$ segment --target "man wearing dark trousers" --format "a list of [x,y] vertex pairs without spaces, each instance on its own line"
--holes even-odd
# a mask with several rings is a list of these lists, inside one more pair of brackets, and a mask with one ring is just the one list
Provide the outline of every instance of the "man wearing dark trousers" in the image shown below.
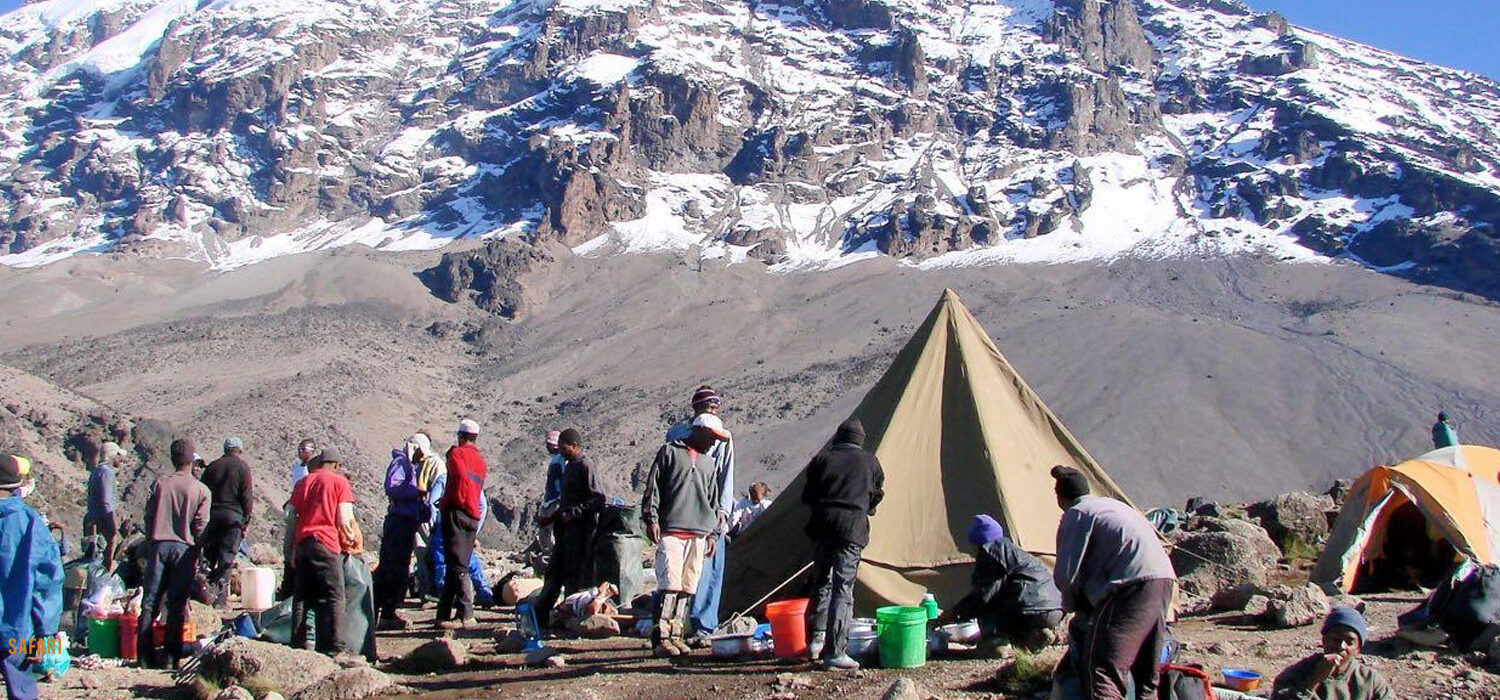
[[563,467],[560,498],[555,520],[555,543],[542,588],[536,599],[536,613],[539,624],[544,628],[550,625],[550,616],[561,591],[572,593],[597,584],[588,580],[593,569],[590,549],[600,514],[607,499],[598,482],[596,469],[585,453],[579,431],[569,428],[559,435],[559,451],[566,461]]
[[103,559],[105,566],[110,569],[114,568],[116,542],[118,533],[116,512],[117,502],[115,487],[118,470],[124,466],[127,454],[116,442],[105,442],[102,447],[103,459],[90,473],[86,489],[86,511],[83,524],[83,536],[101,535],[105,540]]
[[884,473],[879,460],[863,448],[865,433],[861,421],[852,417],[839,426],[829,447],[815,456],[808,466],[802,500],[812,511],[806,532],[814,542],[814,592],[809,611],[812,639],[809,645],[810,656],[826,670],[850,670],[859,668],[859,664],[847,655],[847,637],[852,618],[853,588],[862,550],[869,542],[869,518],[883,498]]
[[436,620],[439,626],[445,628],[469,627],[474,624],[474,588],[468,567],[475,545],[480,519],[483,515],[484,483],[487,476],[487,465],[476,444],[479,431],[478,423],[467,418],[460,421],[456,444],[447,451],[446,491],[440,505],[445,567],[445,582],[438,602]]
[[194,447],[190,440],[178,439],[168,449],[176,471],[160,477],[153,483],[147,501],[144,520],[149,551],[143,583],[142,607],[138,625],[138,652],[143,666],[152,667],[160,664],[153,638],[152,625],[157,616],[165,593],[166,615],[166,651],[174,665],[181,656],[190,585],[194,579],[199,552],[197,544],[209,521],[211,497],[209,489],[193,477]]
[[349,651],[343,639],[345,612],[344,582],[341,538],[354,540],[354,497],[348,480],[337,468],[341,461],[338,450],[325,448],[308,464],[309,473],[293,490],[289,503],[294,514],[294,553],[295,599],[292,642],[293,648],[304,649],[307,643],[307,628],[305,610],[312,610],[316,625],[316,650],[327,655],[338,655]]
[[1157,667],[1164,638],[1164,620],[1177,576],[1152,524],[1131,506],[1112,498],[1091,496],[1088,482],[1079,470],[1059,465],[1052,469],[1058,506],[1064,510],[1058,529],[1054,579],[1066,611],[1077,613],[1073,625],[1092,630],[1092,634],[1070,634],[1069,656],[1093,700],[1122,700],[1126,695],[1129,676],[1136,700],[1154,700],[1157,694]]
[[208,583],[215,592],[215,607],[227,608],[229,589],[228,576],[235,562],[247,526],[253,511],[253,479],[250,467],[242,457],[243,441],[236,436],[224,440],[224,455],[206,466],[201,481],[208,487],[212,501],[209,523],[202,536],[202,552],[209,566]]

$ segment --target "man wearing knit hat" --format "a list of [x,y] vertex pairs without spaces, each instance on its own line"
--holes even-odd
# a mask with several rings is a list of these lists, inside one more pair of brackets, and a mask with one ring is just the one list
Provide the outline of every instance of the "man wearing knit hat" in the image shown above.
[[58,543],[53,539],[42,516],[22,499],[12,497],[31,476],[32,463],[27,458],[9,454],[0,454],[0,638],[8,640],[0,669],[10,700],[33,700],[39,697],[34,667],[36,654],[29,641],[49,638],[57,635],[62,607],[63,572]]
[[209,523],[201,538],[202,555],[209,566],[208,581],[210,589],[216,592],[215,607],[228,608],[229,576],[238,554],[244,534],[253,513],[253,475],[250,466],[243,458],[244,441],[238,437],[229,437],[223,442],[224,454],[205,467],[201,479],[208,488],[212,498]]
[[[723,583],[723,576],[731,519],[735,505],[735,455],[732,435],[725,429],[723,439],[714,442],[707,453],[714,466],[719,497],[715,507],[720,522],[713,532],[718,545],[704,563],[696,592],[691,603],[689,618],[693,635],[688,641],[694,645],[706,645],[708,636],[713,634],[719,623],[719,606]],[[667,431],[665,442],[683,441],[691,437],[693,420],[703,415],[719,416],[722,403],[722,396],[710,385],[700,385],[691,397],[693,416],[675,424]]]
[[105,540],[104,559],[106,567],[113,569],[118,520],[116,511],[117,503],[115,488],[117,472],[125,463],[128,454],[116,442],[105,442],[102,448],[102,460],[90,473],[86,491],[86,511],[83,523],[83,536],[101,535]]
[[1275,680],[1273,700],[1395,700],[1396,695],[1377,670],[1361,661],[1360,652],[1368,636],[1366,621],[1358,611],[1346,606],[1337,606],[1332,609],[1321,630],[1323,651],[1305,658],[1283,671]]
[[809,629],[813,632],[808,651],[812,660],[826,670],[855,670],[860,665],[847,655],[848,632],[852,619],[853,589],[862,551],[869,541],[869,518],[883,499],[884,471],[877,457],[864,449],[865,431],[859,419],[851,418],[838,427],[829,446],[814,457],[807,467],[802,502],[812,511],[805,532],[814,541],[813,596],[809,606]]
[[646,479],[642,505],[642,517],[651,540],[658,545],[656,561],[659,595],[656,602],[656,624],[652,634],[655,655],[663,657],[681,656],[689,651],[684,638],[684,625],[693,597],[698,591],[704,562],[714,556],[723,520],[719,514],[718,470],[709,453],[716,443],[728,440],[729,435],[716,415],[703,412],[693,419],[691,434],[685,439],[671,442],[659,448]]
[[1064,511],[1057,534],[1057,560],[1053,575],[1065,610],[1076,613],[1074,625],[1079,630],[1091,625],[1092,634],[1070,634],[1069,657],[1093,700],[1123,700],[1128,686],[1127,677],[1134,682],[1136,700],[1154,700],[1157,688],[1157,666],[1163,641],[1164,618],[1175,586],[1176,574],[1152,524],[1132,507],[1112,498],[1091,496],[1088,481],[1079,470],[1059,465],[1051,469],[1058,506]]
[[151,667],[159,663],[152,631],[164,594],[166,609],[166,652],[174,664],[181,656],[189,594],[197,566],[199,541],[209,522],[212,497],[208,488],[192,476],[195,452],[192,441],[179,439],[171,443],[169,451],[175,471],[157,478],[149,491],[145,511],[145,533],[149,546],[138,630],[138,653],[143,666]]
[[1053,640],[1052,630],[1060,624],[1063,616],[1061,596],[1053,582],[1051,573],[1037,558],[1018,547],[1007,538],[1003,527],[991,515],[975,515],[967,540],[975,549],[975,568],[971,578],[971,592],[942,615],[943,622],[978,618],[987,646],[998,646],[1008,642],[1027,649],[1042,648]]
[[476,445],[480,427],[475,421],[466,418],[461,420],[457,432],[457,444],[449,449],[446,456],[447,474],[444,496],[440,504],[445,566],[445,580],[437,608],[437,623],[444,628],[471,627],[474,623],[475,588],[471,579],[468,565],[474,550],[478,531],[485,509],[483,488],[487,475],[487,463]]

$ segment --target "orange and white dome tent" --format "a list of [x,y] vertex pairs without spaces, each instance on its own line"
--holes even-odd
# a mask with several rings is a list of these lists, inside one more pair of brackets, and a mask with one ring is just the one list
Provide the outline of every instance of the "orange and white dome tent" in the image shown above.
[[[1500,450],[1490,447],[1463,445],[1439,449],[1393,466],[1375,466],[1355,482],[1336,521],[1328,541],[1312,573],[1311,580],[1330,592],[1350,592],[1368,587],[1370,574],[1386,559],[1386,545],[1394,528],[1409,528],[1413,509],[1425,519],[1428,538],[1442,538],[1459,554],[1482,564],[1500,563]],[[1403,530],[1399,536],[1412,537],[1413,532]]]

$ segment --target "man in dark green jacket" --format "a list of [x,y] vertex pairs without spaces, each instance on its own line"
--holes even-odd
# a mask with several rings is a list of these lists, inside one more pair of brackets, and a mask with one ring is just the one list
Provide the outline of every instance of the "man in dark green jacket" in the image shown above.
[[713,555],[720,524],[719,509],[720,498],[718,470],[709,452],[716,443],[729,440],[730,436],[717,415],[703,412],[693,419],[691,433],[687,438],[669,443],[659,449],[646,480],[642,512],[650,539],[658,545],[656,561],[659,594],[653,639],[654,653],[661,657],[673,657],[688,653],[689,649],[684,640],[685,620],[702,572],[704,559]]
[[1282,672],[1275,681],[1273,700],[1395,700],[1396,695],[1380,674],[1358,658],[1367,634],[1367,625],[1362,615],[1351,607],[1337,605],[1330,613],[1322,629],[1323,652],[1303,659]]

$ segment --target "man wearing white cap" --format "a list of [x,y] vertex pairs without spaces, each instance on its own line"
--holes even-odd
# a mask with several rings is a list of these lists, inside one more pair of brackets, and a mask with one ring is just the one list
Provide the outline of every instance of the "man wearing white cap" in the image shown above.
[[86,512],[83,523],[83,536],[101,535],[105,540],[104,559],[106,567],[113,569],[118,520],[116,513],[117,501],[115,489],[117,470],[124,465],[127,454],[116,442],[105,442],[102,449],[102,460],[90,473],[86,491]]
[[[693,597],[689,618],[693,634],[689,643],[706,645],[708,636],[713,634],[719,623],[719,611],[726,551],[735,503],[735,456],[733,439],[725,439],[714,444],[707,453],[714,465],[719,496],[717,507],[719,523],[715,531],[719,544],[705,561],[697,592]],[[711,386],[703,385],[695,390],[691,400],[693,417],[673,425],[668,431],[666,437],[666,443],[686,439],[692,433],[692,420],[707,413],[718,418],[722,402],[722,396]]]
[[685,618],[698,587],[705,557],[713,557],[721,530],[719,474],[709,452],[717,444],[728,441],[731,437],[719,418],[711,413],[702,413],[693,419],[691,433],[684,439],[670,442],[659,449],[646,480],[642,511],[650,539],[658,545],[656,565],[660,595],[656,602],[656,623],[652,635],[655,655],[663,657],[681,656],[689,651],[684,638]]
[[466,627],[474,625],[474,587],[469,575],[468,563],[473,553],[479,525],[484,514],[484,483],[487,477],[487,465],[476,444],[479,431],[477,421],[466,418],[461,420],[457,432],[457,444],[449,449],[446,456],[447,473],[445,494],[440,504],[445,564],[445,581],[437,608],[437,623],[444,628]]
[[551,430],[545,434],[544,445],[549,457],[546,467],[543,498],[537,517],[539,543],[543,551],[549,552],[555,543],[555,531],[558,526],[555,516],[561,496],[563,473],[567,460],[561,453],[559,443],[561,432],[557,430]]

